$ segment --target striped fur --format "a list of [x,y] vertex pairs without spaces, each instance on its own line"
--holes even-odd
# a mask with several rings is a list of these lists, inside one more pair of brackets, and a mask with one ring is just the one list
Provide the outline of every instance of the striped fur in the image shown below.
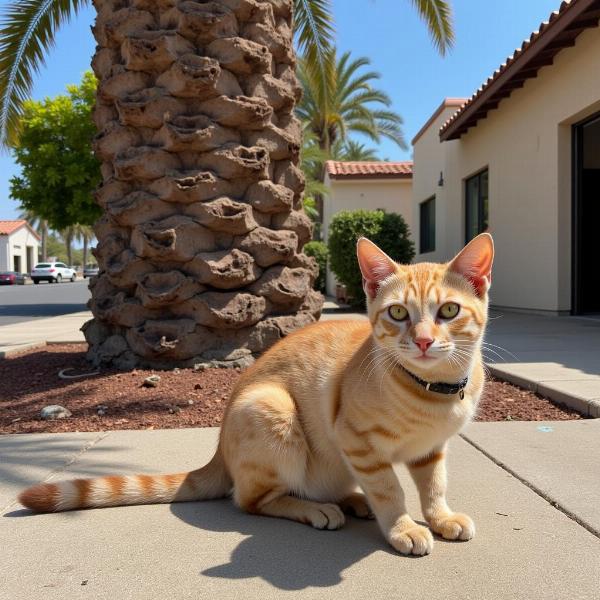
[[[451,511],[446,502],[446,442],[472,418],[483,387],[484,379],[480,348],[487,317],[487,294],[493,250],[491,238],[485,234],[475,239],[450,264],[397,265],[367,239],[358,243],[359,260],[369,298],[368,307],[369,321],[332,321],[305,327],[275,345],[238,379],[225,414],[217,453],[209,464],[196,471],[174,475],[119,477],[41,484],[23,492],[19,500],[31,509],[43,512],[118,505],[198,500],[222,497],[232,493],[235,503],[249,513],[291,519],[320,528],[335,529],[344,525],[343,509],[364,517],[375,516],[387,541],[400,553],[422,555],[431,551],[433,539],[430,529],[414,522],[408,514],[403,491],[391,465],[405,462],[419,491],[423,514],[432,530],[449,539],[470,539],[475,531],[470,517]],[[464,398],[428,392],[396,365],[400,364],[425,380],[455,382],[469,376]],[[460,305],[460,312],[451,320],[439,319],[439,307],[448,301]],[[408,310],[410,319],[394,322],[387,308],[398,303]],[[427,360],[415,339],[432,339]]]

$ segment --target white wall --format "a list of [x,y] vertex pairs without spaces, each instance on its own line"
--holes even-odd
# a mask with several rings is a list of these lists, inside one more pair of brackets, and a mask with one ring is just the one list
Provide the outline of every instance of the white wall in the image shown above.
[[0,268],[7,270],[13,270],[14,260],[14,256],[20,256],[21,260],[21,272],[28,273],[27,256],[27,247],[33,247],[33,266],[38,261],[39,241],[31,232],[28,227],[22,227],[8,236],[2,236],[2,239],[8,239],[8,256],[4,257],[0,253]]
[[[485,167],[489,169],[490,227],[497,249],[491,298],[493,305],[553,312],[571,310],[571,125],[600,110],[600,62],[600,29],[585,30],[578,38],[574,47],[563,50],[555,57],[554,64],[540,69],[537,78],[529,80],[457,141],[441,143],[445,182],[438,208],[439,249],[434,254],[436,260],[447,260],[463,246],[465,226],[464,179]],[[434,157],[439,178],[440,151],[428,147],[436,144],[424,135],[415,146],[415,201],[422,200],[432,179],[431,165],[427,165],[428,155]]]
[[8,247],[9,237],[6,235],[0,235],[0,271],[4,271],[11,270],[8,265],[8,258],[9,254],[8,251]]
[[[324,209],[323,240],[327,243],[329,227],[332,217],[337,213],[342,211],[363,209],[367,210],[384,209],[388,212],[395,212],[402,215],[410,228],[414,239],[412,189],[412,179],[385,179],[381,180],[369,179],[331,180],[327,175],[324,183],[330,188],[330,192],[324,199]],[[335,278],[332,273],[328,272],[327,281],[327,293],[335,296]]]

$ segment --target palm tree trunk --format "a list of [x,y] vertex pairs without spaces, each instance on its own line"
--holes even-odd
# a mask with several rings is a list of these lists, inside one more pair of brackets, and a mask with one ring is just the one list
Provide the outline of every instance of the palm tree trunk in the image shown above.
[[47,249],[48,227],[48,222],[45,220],[41,220],[40,224],[41,234],[41,251],[42,255],[41,260],[46,263],[47,260]]
[[73,234],[71,229],[68,229],[64,234],[64,238],[67,255],[68,266],[70,267],[72,264],[72,252]]
[[318,319],[323,298],[311,289],[319,268],[300,251],[311,236],[311,222],[302,211],[303,176],[297,166],[302,130],[292,111],[300,95],[292,43],[292,0],[218,0],[208,3],[161,0],[95,0],[98,15],[94,32],[99,46],[92,64],[100,83],[94,119],[99,129],[95,152],[102,162],[103,183],[96,196],[105,213],[95,228],[100,276],[93,284],[91,307],[95,318],[84,327],[93,361],[128,369],[138,365],[169,368],[216,360],[235,365],[246,362],[292,330]]
[[88,260],[88,248],[89,240],[88,236],[85,232],[82,237],[83,237],[83,260],[82,260],[84,269],[87,264]]

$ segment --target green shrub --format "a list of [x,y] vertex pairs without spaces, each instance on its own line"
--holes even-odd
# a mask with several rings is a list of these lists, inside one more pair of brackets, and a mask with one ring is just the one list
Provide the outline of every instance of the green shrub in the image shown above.
[[330,268],[334,273],[339,282],[345,285],[349,294],[352,298],[351,303],[355,306],[365,306],[365,297],[362,285],[362,279],[356,255],[356,243],[359,237],[366,237],[376,244],[394,260],[401,263],[410,263],[415,255],[414,244],[410,238],[410,230],[401,214],[393,213],[388,213],[382,210],[369,211],[365,210],[339,212],[333,218],[330,226],[328,243]]
[[311,241],[306,243],[303,249],[304,253],[307,255],[315,258],[319,267],[319,274],[314,285],[315,289],[323,293],[326,291],[326,272],[328,257],[328,251],[327,246],[324,242],[318,241]]

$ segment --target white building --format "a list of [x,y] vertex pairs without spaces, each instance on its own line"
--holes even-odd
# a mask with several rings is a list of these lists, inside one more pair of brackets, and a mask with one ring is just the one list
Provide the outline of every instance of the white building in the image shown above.
[[30,273],[38,260],[40,241],[40,237],[27,222],[26,220],[14,220],[12,221],[0,221],[0,271],[15,271],[25,273]]
[[[335,213],[360,209],[369,210],[383,209],[387,211],[401,214],[409,226],[413,224],[412,162],[373,162],[361,161],[351,162],[327,161],[325,183],[329,188],[329,193],[324,197],[323,210],[323,240],[327,242],[330,223]],[[328,271],[327,278],[327,293],[334,296],[336,283],[334,275]]]

